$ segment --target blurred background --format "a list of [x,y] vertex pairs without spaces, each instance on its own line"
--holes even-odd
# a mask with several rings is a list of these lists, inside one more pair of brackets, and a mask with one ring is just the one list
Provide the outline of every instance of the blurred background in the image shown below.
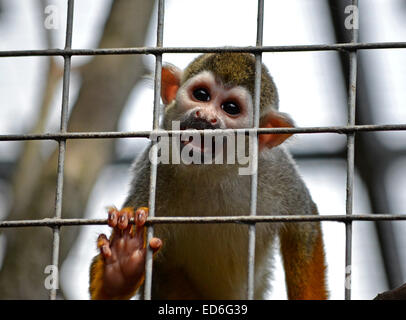
[[[112,55],[92,57],[73,56],[69,103],[69,131],[120,131],[147,130],[152,128],[154,56]],[[347,123],[348,58],[346,53],[328,52],[263,53],[263,61],[268,67],[279,90],[281,111],[289,113],[299,126],[341,126]],[[71,140],[67,142],[62,218],[105,218],[107,205],[121,206],[129,187],[129,168],[132,161],[146,145],[148,139]],[[63,62],[62,57],[0,57],[0,134],[44,133],[59,131],[62,88]],[[53,141],[0,142],[0,220],[36,219],[53,217],[56,183],[57,143]],[[256,39],[257,1],[237,0],[167,0],[165,9],[164,46],[254,46]],[[356,135],[356,171],[354,205],[354,214],[381,213],[406,214],[406,132],[369,132]],[[76,0],[75,4],[72,47],[76,49],[152,46],[156,43],[156,2],[148,0]],[[371,299],[382,291],[397,287],[406,281],[406,222],[354,222],[353,227],[352,299]],[[264,45],[332,44],[350,41],[350,32],[345,26],[347,0],[266,0],[265,5],[264,28]],[[401,49],[359,50],[357,106],[356,124],[391,124],[406,123],[406,49]],[[17,228],[0,230],[0,298],[40,299],[49,297],[44,285],[46,265],[51,264],[52,230],[45,228]],[[321,214],[345,214],[346,160],[346,136],[337,134],[299,134],[288,144]],[[15,50],[64,48],[66,27],[66,0],[0,0],[0,51]],[[110,232],[105,226],[61,227],[60,299],[88,299],[88,271],[91,259],[96,253],[96,239],[100,232]],[[402,0],[359,0],[360,24],[360,42],[406,41],[406,2]],[[345,276],[345,224],[333,222],[322,222],[328,267],[328,281],[331,299],[343,299]],[[286,299],[283,269],[278,256],[269,299]],[[163,60],[184,68],[197,54],[164,54]]]

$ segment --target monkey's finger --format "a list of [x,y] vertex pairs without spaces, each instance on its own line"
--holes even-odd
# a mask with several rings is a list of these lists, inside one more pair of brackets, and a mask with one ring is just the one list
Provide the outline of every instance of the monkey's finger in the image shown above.
[[142,227],[143,227],[145,223],[149,213],[149,209],[146,207],[139,207],[135,213],[135,225],[137,226],[137,230]]
[[118,216],[118,210],[114,207],[109,207],[108,210],[108,225],[113,228],[115,228],[117,224]]
[[127,229],[128,225],[129,225],[130,215],[131,210],[127,210],[130,208],[123,208],[118,214],[118,221],[117,225],[118,229],[123,230]]
[[105,234],[100,234],[97,240],[97,247],[99,248],[101,255],[105,258],[109,258],[112,256],[112,252],[111,252],[109,240],[107,238]]
[[157,238],[152,238],[149,243],[149,245],[152,250],[154,254],[162,247],[162,243],[161,239]]
[[135,213],[135,231],[133,235],[138,241],[138,246],[142,246],[145,247],[146,238],[145,229],[145,223],[147,219],[148,215],[148,208],[144,207],[139,207]]
[[131,235],[132,231],[133,224],[129,222],[134,218],[134,209],[131,207],[126,207],[121,209],[118,215],[118,222],[117,227],[120,231],[123,236]]
[[129,235],[132,236],[134,227],[134,223],[130,223],[133,218],[134,220],[134,215],[135,215],[133,207],[125,207],[120,211],[121,213],[126,215],[127,219],[127,223],[125,235]]

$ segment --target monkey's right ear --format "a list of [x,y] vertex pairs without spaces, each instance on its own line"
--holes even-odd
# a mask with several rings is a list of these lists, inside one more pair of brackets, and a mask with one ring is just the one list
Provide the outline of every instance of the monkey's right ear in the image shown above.
[[[278,111],[272,110],[264,118],[261,122],[260,127],[265,128],[293,128],[294,126],[293,120],[286,114]],[[285,134],[259,134],[259,146],[260,150],[266,147],[271,148],[277,146],[283,142],[293,134],[287,133]]]
[[161,97],[164,104],[167,105],[175,99],[178,90],[180,86],[180,82],[182,74],[181,70],[175,66],[170,64],[166,64],[162,67],[161,86]]

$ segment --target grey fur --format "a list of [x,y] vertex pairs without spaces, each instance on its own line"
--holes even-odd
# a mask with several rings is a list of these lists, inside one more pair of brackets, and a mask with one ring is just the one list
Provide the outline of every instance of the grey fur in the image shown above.
[[[165,269],[181,269],[199,290],[203,298],[226,299],[245,299],[246,285],[248,227],[240,225],[156,225],[154,234],[163,240],[164,246],[154,264],[153,286],[161,285],[160,273],[165,274]],[[156,204],[156,216],[198,216],[249,215],[250,186],[250,177],[238,175],[238,165],[158,165]],[[315,207],[290,155],[282,145],[272,149],[261,152],[259,159],[257,213],[263,215],[313,214]],[[285,227],[281,224],[258,224],[257,229],[256,258],[256,298],[261,299],[269,288],[265,278],[271,276],[272,267],[269,263],[269,254],[279,229]],[[136,207],[148,206],[150,161],[148,157],[149,148],[133,163],[133,177],[130,193],[124,205]],[[307,235],[311,242],[312,224],[294,224],[299,232]],[[155,298],[166,298],[160,294],[162,290],[154,289]],[[162,280],[167,279],[170,275],[165,275]]]
[[[155,236],[161,238],[164,244],[154,262],[153,283],[153,298],[169,298],[176,285],[175,276],[180,274],[200,294],[199,298],[208,299],[245,299],[247,290],[248,226],[236,224],[206,224],[200,225],[155,225]],[[156,198],[156,216],[211,216],[248,215],[250,206],[250,176],[238,174],[239,164],[210,165],[160,164],[158,168]],[[280,145],[271,149],[265,148],[259,153],[257,215],[269,215],[317,214],[317,210],[292,158],[284,146]],[[269,288],[269,281],[265,280],[271,276],[272,270],[270,257],[278,234],[288,228],[292,231],[294,244],[300,244],[304,258],[311,258],[313,245],[321,230],[312,223],[295,223],[288,226],[280,223],[257,223],[256,246],[255,285],[255,298],[261,299]],[[134,162],[130,193],[124,205],[135,207],[148,206],[150,170],[149,148]],[[190,111],[177,107],[184,98],[181,87],[178,91],[177,98],[166,107],[163,128],[170,129],[171,120],[182,120]],[[269,92],[262,92],[274,105],[263,107],[262,111],[272,108],[277,112],[277,91],[269,74],[266,71]],[[235,70],[225,64],[223,72],[229,79]],[[293,261],[300,268],[309,261]],[[195,71],[197,77],[201,71],[187,68],[185,73]],[[249,96],[248,108],[252,111],[252,97]],[[194,79],[192,74],[185,85]],[[199,66],[200,57],[194,63]],[[247,61],[253,61],[251,56],[247,57]],[[250,69],[248,73],[254,75],[254,71]],[[223,60],[227,61],[230,56],[225,56]]]

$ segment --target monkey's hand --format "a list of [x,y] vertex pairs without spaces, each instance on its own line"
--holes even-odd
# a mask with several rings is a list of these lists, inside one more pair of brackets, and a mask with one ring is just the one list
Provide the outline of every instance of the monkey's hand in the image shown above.
[[[113,229],[110,239],[107,239],[106,235],[102,234],[98,237],[97,243],[100,253],[93,260],[90,270],[90,285],[89,290],[92,299],[129,299],[134,295],[144,280],[146,249],[146,239],[145,224],[148,214],[148,208],[143,207],[138,209],[134,214],[134,208],[126,207],[119,211],[115,208],[110,208],[108,212],[108,223]],[[149,244],[154,253],[158,251],[162,245],[162,241],[157,238],[152,238]],[[134,218],[135,224],[129,224],[130,218]]]

